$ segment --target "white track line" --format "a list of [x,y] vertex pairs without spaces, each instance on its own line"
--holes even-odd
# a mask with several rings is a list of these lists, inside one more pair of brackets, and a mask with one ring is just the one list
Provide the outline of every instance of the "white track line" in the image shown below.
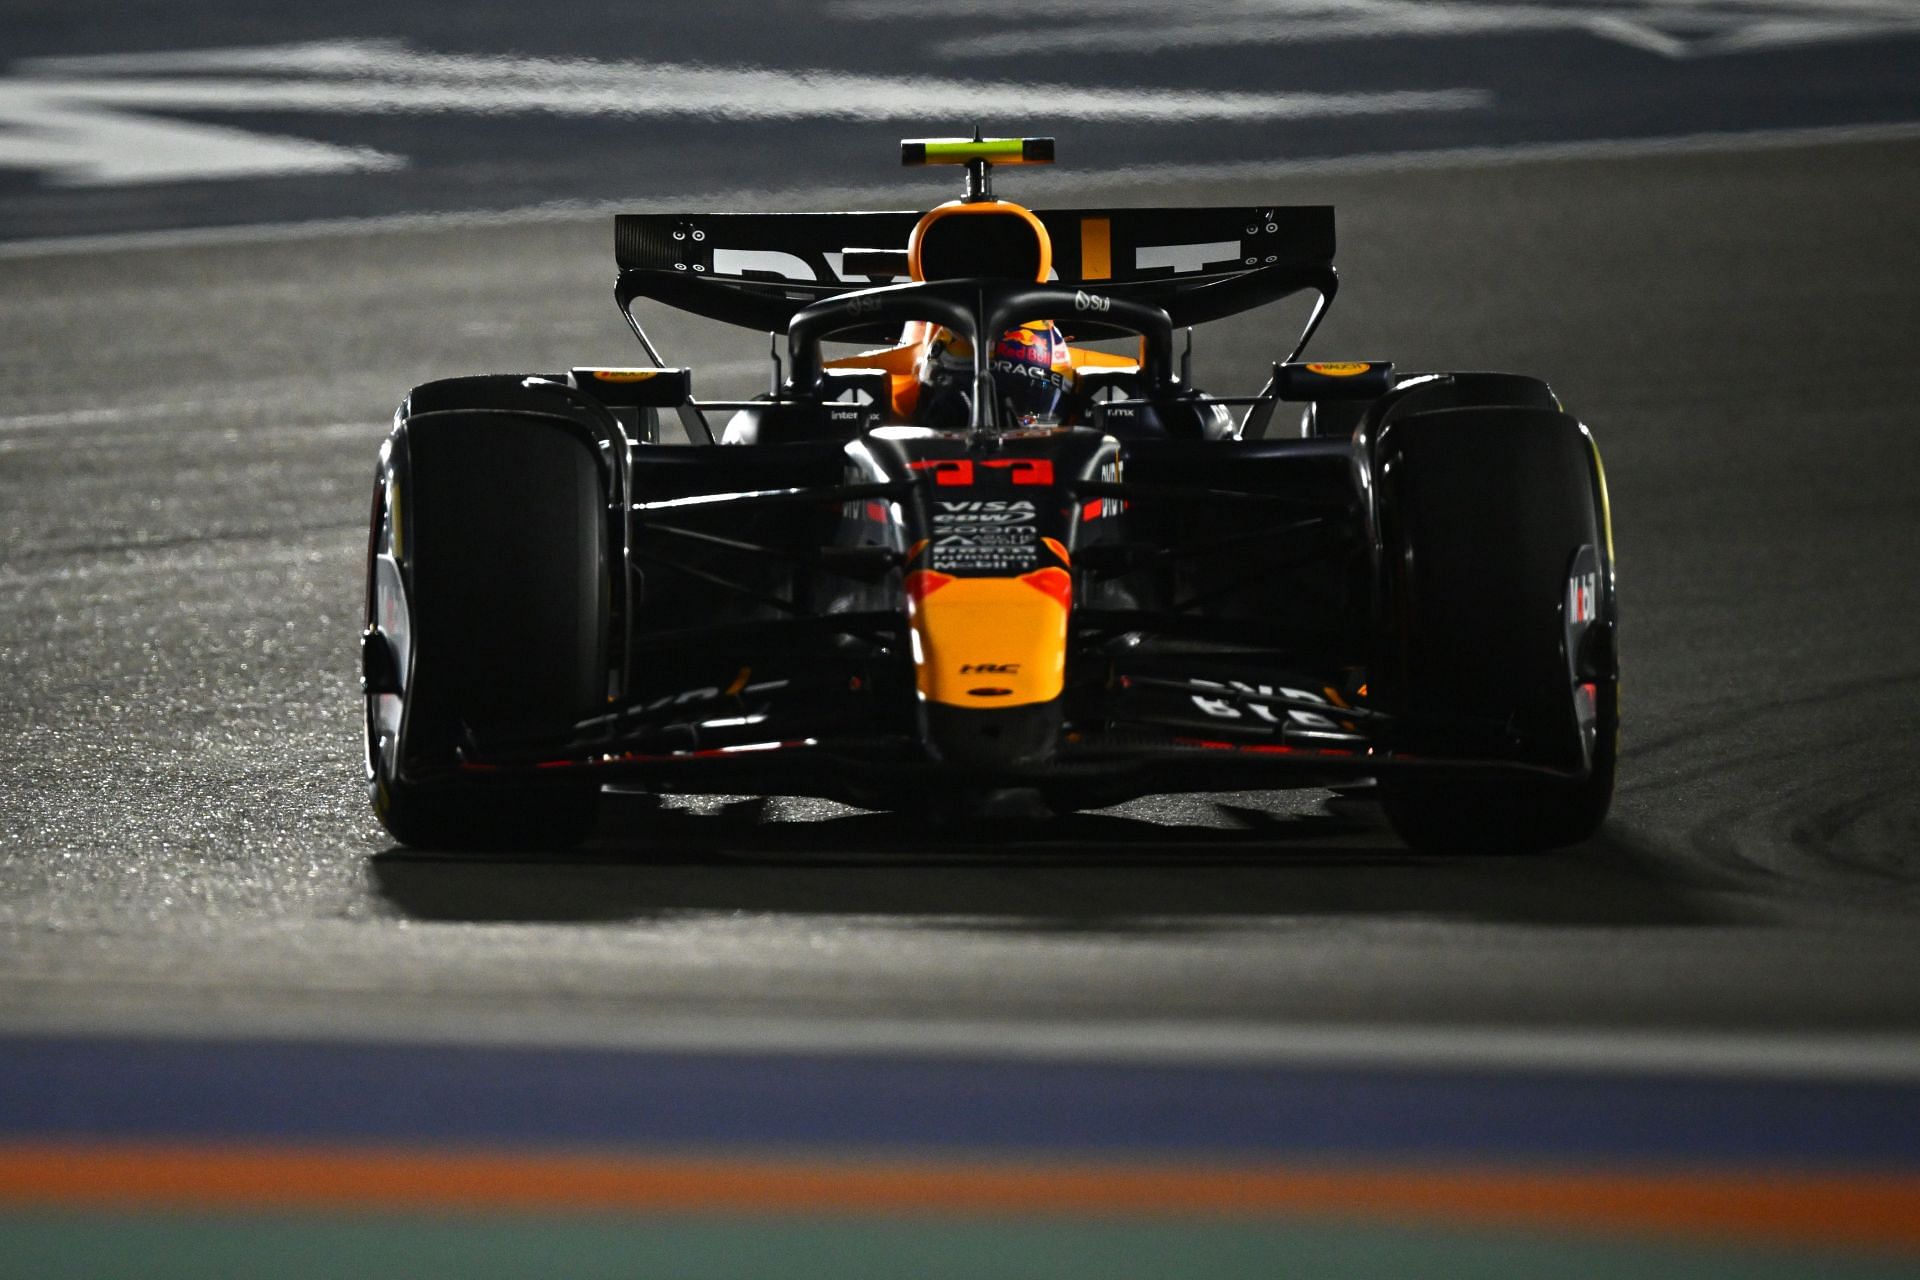
[[78,442],[107,443],[118,446],[177,443],[197,436],[218,435],[250,443],[261,449],[295,446],[310,442],[362,438],[376,442],[390,429],[387,421],[371,416],[363,420],[315,424],[269,421],[258,423],[223,422],[159,430],[116,430],[103,436],[72,432],[13,438],[0,437],[0,455],[72,449]]
[[[47,238],[0,243],[0,261],[109,252],[180,249],[576,221],[654,209],[709,208],[765,208],[783,204],[852,205],[895,200],[910,206],[924,205],[934,188],[921,177],[859,186],[829,186],[694,193],[668,200],[558,201],[503,211],[416,214]],[[1031,181],[1051,189],[1104,189],[1117,184],[1177,184],[1462,169],[1546,162],[1743,152],[1920,139],[1920,121],[1794,129],[1694,134],[1659,137],[1392,152],[1286,161],[1251,161],[1204,165],[1149,166],[1067,174],[1034,175]]]
[[203,413],[257,406],[257,402],[234,400],[214,400],[93,407],[70,410],[0,416],[0,432],[81,426],[108,425],[152,419],[191,417]]
[[[405,167],[405,156],[177,119],[178,114],[237,111],[381,115],[433,113],[543,115],[588,118],[692,117],[730,120],[979,118],[1012,103],[1044,100],[1053,118],[1137,122],[1236,122],[1484,110],[1494,102],[1485,89],[1239,92],[868,75],[847,72],[418,52],[395,43],[323,42],[313,45],[29,61],[0,78],[0,166],[38,170],[55,186],[113,185]],[[176,65],[194,74],[165,74]]]
[[[1101,52],[1159,53],[1171,48],[1320,45],[1361,40],[1492,40],[1532,33],[1570,33],[1615,42],[1642,52],[1675,60],[1913,35],[1920,26],[1911,4],[1896,0],[1668,0],[1657,3],[1460,3],[1449,0],[1239,0],[1202,9],[1174,0],[1068,0],[1047,6],[1044,26],[1004,19],[1005,6],[989,0],[948,0],[941,15],[994,13],[980,33],[934,40],[929,49],[936,56],[954,58],[1064,52],[1079,56]],[[846,0],[830,10],[842,18],[884,20],[921,8],[914,0]]]

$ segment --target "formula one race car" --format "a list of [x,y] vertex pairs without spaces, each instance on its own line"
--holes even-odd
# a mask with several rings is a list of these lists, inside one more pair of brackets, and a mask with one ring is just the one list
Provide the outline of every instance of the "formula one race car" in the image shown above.
[[[1373,784],[1395,831],[1420,850],[1538,850],[1583,840],[1603,819],[1615,779],[1617,688],[1614,580],[1605,484],[1594,441],[1542,380],[1502,373],[1397,373],[1387,361],[1300,362],[1336,291],[1331,207],[1029,209],[991,196],[991,166],[1051,161],[1051,139],[907,141],[906,163],[965,165],[966,195],[925,212],[639,214],[616,217],[617,299],[650,365],[434,380],[407,395],[380,455],[373,505],[362,657],[369,784],[379,820],[406,845],[559,848],[589,833],[603,784],[666,792],[827,796],[866,807],[946,814],[1069,811],[1151,794]],[[1317,297],[1304,332],[1254,396],[1222,399],[1195,389],[1173,331],[1309,291]],[[771,393],[747,401],[696,401],[690,369],[666,367],[633,312],[643,299],[776,336]],[[1301,405],[1298,428],[1272,431],[1281,403]],[[872,348],[830,357],[828,341]]]

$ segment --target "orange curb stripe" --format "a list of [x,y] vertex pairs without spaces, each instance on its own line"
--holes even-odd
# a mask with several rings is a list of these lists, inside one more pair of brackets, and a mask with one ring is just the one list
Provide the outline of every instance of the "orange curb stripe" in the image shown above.
[[827,1163],[570,1155],[439,1154],[399,1151],[272,1151],[233,1147],[0,1147],[0,1206],[393,1209],[1018,1214],[1143,1214],[1226,1217],[1305,1213],[1649,1232],[1746,1240],[1887,1246],[1920,1251],[1920,1174],[1723,1173],[1702,1175],[1496,1172],[1430,1169],[1373,1171],[899,1163]]

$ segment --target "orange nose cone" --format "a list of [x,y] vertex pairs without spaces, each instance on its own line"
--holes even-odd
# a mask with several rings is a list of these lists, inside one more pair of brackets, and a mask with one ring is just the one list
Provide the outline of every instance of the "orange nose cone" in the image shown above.
[[[927,573],[909,575],[909,618],[917,640],[917,686],[922,698],[945,705],[983,709],[1029,705],[1057,699],[1063,687],[1071,578],[1064,569],[1048,568],[1014,578],[955,578]],[[947,578],[935,587],[917,590],[911,578]]]

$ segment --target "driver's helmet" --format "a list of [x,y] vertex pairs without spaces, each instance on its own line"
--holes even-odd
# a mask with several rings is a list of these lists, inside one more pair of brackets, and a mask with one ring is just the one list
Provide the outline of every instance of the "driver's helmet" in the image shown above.
[[[1051,322],[1038,322],[1014,328],[999,336],[988,364],[998,400],[1006,412],[1005,421],[1013,425],[1047,425],[1060,423],[1069,398],[1073,377],[1071,359],[1063,334]],[[936,332],[920,369],[921,392],[916,417],[923,426],[960,427],[968,422],[972,391],[973,363],[971,343],[943,328]]]

